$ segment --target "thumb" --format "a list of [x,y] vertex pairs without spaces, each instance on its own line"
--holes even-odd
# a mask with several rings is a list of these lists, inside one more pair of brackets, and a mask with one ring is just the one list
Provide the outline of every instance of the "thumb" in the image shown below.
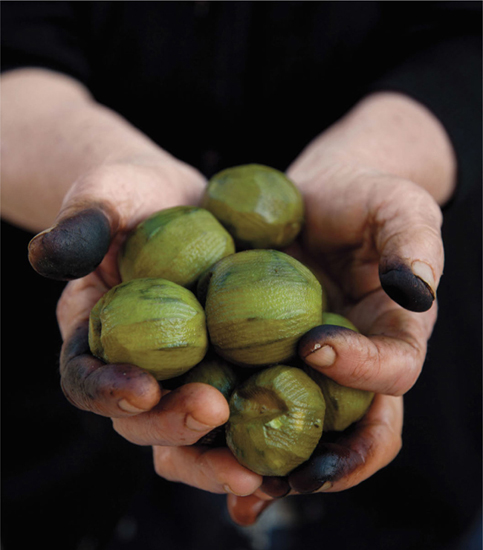
[[308,230],[303,237],[309,250],[323,255],[328,273],[347,297],[357,303],[381,287],[392,300],[407,310],[421,312],[429,310],[435,301],[437,288],[443,270],[444,254],[441,232],[442,216],[441,209],[429,193],[418,185],[408,180],[385,174],[349,171],[349,174],[336,175],[338,179],[329,178],[321,184],[311,186],[306,194]]
[[387,193],[387,199],[378,203],[375,225],[379,228],[375,233],[376,246],[380,253],[379,272],[380,283],[387,295],[397,303],[409,311],[422,312],[429,310],[436,298],[436,290],[443,271],[444,259],[444,252],[441,234],[442,214],[438,205],[425,190],[407,182],[403,182]]
[[154,164],[130,163],[102,166],[87,173],[74,183],[64,199],[64,203],[54,225],[33,238],[29,245],[29,260],[33,268],[40,274],[46,277],[59,280],[70,280],[80,278],[95,270],[104,258],[115,235],[128,231],[143,219],[156,211],[181,204],[196,204],[205,184],[204,177],[193,168],[179,161],[172,159]]
[[36,235],[30,242],[28,247],[30,264],[41,275],[51,279],[60,280],[70,280],[83,277],[94,270],[101,262],[108,250],[111,238],[111,217],[106,212],[105,207],[91,205],[74,212],[60,214],[55,224],[50,228]]

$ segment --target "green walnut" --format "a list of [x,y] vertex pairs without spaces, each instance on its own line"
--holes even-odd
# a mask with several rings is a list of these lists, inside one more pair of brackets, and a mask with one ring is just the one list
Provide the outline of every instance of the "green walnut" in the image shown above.
[[126,281],[138,278],[163,278],[189,288],[193,287],[200,275],[214,263],[220,259],[235,252],[235,245],[232,237],[210,212],[202,208],[191,206],[179,206],[157,212],[139,224],[128,236],[119,254],[118,263],[122,281]]
[[343,316],[339,314],[333,312],[323,311],[322,324],[328,324],[337,326],[341,326],[358,332],[358,330],[354,324],[350,320]]
[[91,351],[94,355],[109,363],[129,363],[134,364],[150,372],[158,380],[168,379],[182,374],[200,362],[207,352],[208,346],[205,312],[191,291],[170,281],[153,278],[142,278],[122,283],[112,288],[99,300],[90,313],[89,328],[89,343]]
[[[306,371],[309,375],[320,387],[324,396],[326,404],[326,411],[324,423],[324,431],[342,431],[359,420],[364,416],[371,404],[374,397],[374,393],[358,389],[346,387],[339,384],[318,371],[307,367]],[[345,327],[358,332],[357,328],[348,319],[341,315],[330,312],[324,312],[323,317],[323,324],[328,324]]]
[[240,463],[256,473],[266,476],[284,476],[309,458],[317,445],[322,435],[325,409],[325,402],[319,387],[301,369],[283,365],[279,365],[259,371],[249,378],[234,391],[230,400],[230,417],[226,429],[226,443]]
[[238,376],[233,365],[222,358],[214,354],[206,357],[202,361],[182,376],[181,384],[196,383],[204,383],[212,386],[219,390],[228,401],[238,382]]
[[209,181],[202,200],[201,206],[212,212],[234,238],[238,249],[251,249],[268,248],[279,249],[287,246],[293,242],[301,230],[304,220],[304,205],[302,196],[296,185],[281,172],[273,168],[257,164],[247,164],[226,169],[213,176]]
[[210,271],[207,286],[205,308],[209,336],[215,351],[230,362],[246,366],[265,366],[286,361],[296,355],[298,341],[303,334],[322,322],[322,290],[320,284],[311,271],[294,258],[280,251],[272,250],[250,250],[236,253],[217,262]]

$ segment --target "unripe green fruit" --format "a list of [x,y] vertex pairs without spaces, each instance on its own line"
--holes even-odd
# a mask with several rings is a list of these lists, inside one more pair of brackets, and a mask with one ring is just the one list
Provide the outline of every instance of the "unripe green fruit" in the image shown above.
[[322,292],[320,284],[310,270],[287,254],[273,250],[252,250],[236,253],[217,262],[211,270],[207,287],[205,308],[210,339],[215,351],[232,363],[250,366],[264,366],[286,361],[296,355],[296,347],[299,339],[305,332],[322,323]]
[[130,233],[121,250],[118,261],[121,277],[123,281],[146,277],[163,278],[189,288],[193,287],[200,275],[214,263],[220,259],[235,252],[234,242],[231,236],[209,211],[201,208],[190,206],[179,206],[157,212],[142,222]]
[[331,312],[323,311],[322,324],[327,325],[327,324],[331,325],[340,326],[359,332],[357,328],[350,320],[343,316],[339,314]]
[[326,404],[326,412],[324,424],[324,431],[343,431],[352,424],[358,421],[364,416],[371,404],[374,397],[374,393],[363,390],[343,386],[319,372],[311,368],[311,372],[306,371],[309,375],[317,384],[320,388],[324,396]]
[[228,362],[222,358],[213,354],[211,357],[207,356],[198,364],[181,377],[181,384],[196,383],[204,383],[212,386],[219,390],[224,396],[228,400],[236,386],[238,381],[238,377],[233,366]]
[[301,230],[304,219],[304,206],[302,196],[296,185],[281,172],[273,168],[256,164],[249,164],[225,169],[211,178],[205,191],[201,205],[215,215],[234,238],[238,249],[269,248],[279,249],[287,246],[293,242]]
[[94,355],[109,363],[131,363],[149,371],[158,380],[168,379],[182,374],[201,361],[206,353],[208,346],[205,315],[203,309],[191,291],[165,279],[143,278],[122,283],[110,289],[97,303],[91,311],[89,325],[89,343],[91,351]]
[[259,371],[243,383],[234,392],[230,400],[230,417],[227,427],[227,445],[241,464],[258,474],[266,476],[284,476],[309,458],[319,441],[322,434],[325,409],[325,402],[319,387],[301,369],[281,365]]

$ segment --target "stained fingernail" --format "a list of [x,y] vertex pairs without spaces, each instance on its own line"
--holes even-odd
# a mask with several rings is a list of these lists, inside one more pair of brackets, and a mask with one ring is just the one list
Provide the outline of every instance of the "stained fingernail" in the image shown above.
[[29,243],[29,260],[32,266],[40,275],[57,280],[69,280],[82,277],[93,271],[100,263],[107,252],[110,242],[110,223],[105,213],[98,208],[88,208],[62,220],[54,226],[36,235]]
[[335,362],[336,358],[336,354],[334,349],[329,345],[325,345],[317,347],[317,344],[314,351],[308,355],[305,359],[307,362],[315,365],[322,368],[332,366]]
[[260,488],[264,493],[273,498],[281,498],[287,495],[290,491],[290,486],[287,479],[284,477],[266,476],[263,478],[263,482]]
[[188,414],[185,419],[185,424],[188,429],[199,432],[205,432],[214,428],[214,426],[210,426],[195,419],[192,415]]
[[331,488],[333,482],[352,472],[363,463],[363,458],[357,453],[346,447],[337,444],[327,443],[319,445],[310,459],[293,471],[288,478],[291,488],[297,492],[302,494],[306,494],[321,491],[325,491]]
[[386,261],[384,266],[381,266],[380,277],[381,285],[387,295],[397,303],[406,309],[417,312],[423,312],[429,310],[433,303],[435,298],[435,293],[431,283],[434,287],[434,282],[426,281],[414,271],[414,269],[432,280],[434,278],[428,276],[429,264],[420,265],[416,262],[410,267],[398,260]]
[[139,414],[147,411],[144,410],[134,406],[125,399],[121,399],[118,403],[119,408],[125,412],[131,413],[134,414]]
[[436,285],[432,268],[431,269],[430,265],[422,261],[416,260],[411,265],[412,270],[414,274],[426,284],[434,297],[436,293],[435,292]]

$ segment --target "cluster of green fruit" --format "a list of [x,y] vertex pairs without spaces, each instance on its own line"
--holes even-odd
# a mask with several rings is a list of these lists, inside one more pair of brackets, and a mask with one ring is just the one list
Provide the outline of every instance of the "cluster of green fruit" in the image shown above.
[[209,181],[200,207],[183,206],[166,209],[156,213],[138,225],[128,236],[119,256],[119,267],[122,283],[109,290],[91,310],[88,342],[94,355],[109,363],[132,363],[173,384],[204,382],[218,388],[230,402],[230,418],[223,432],[223,439],[241,464],[262,475],[284,476],[309,458],[325,431],[342,430],[363,416],[374,396],[370,393],[342,387],[320,373],[301,367],[296,358],[298,341],[309,329],[327,322],[355,328],[342,318],[323,312],[321,285],[313,273],[300,262],[279,250],[293,242],[302,228],[304,215],[303,200],[296,186],[282,172],[260,165],[244,165],[223,170]]

